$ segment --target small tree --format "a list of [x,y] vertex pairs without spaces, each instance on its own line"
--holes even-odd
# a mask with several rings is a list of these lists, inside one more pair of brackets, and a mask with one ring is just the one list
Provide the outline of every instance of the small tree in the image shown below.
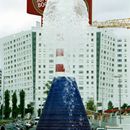
[[25,112],[26,114],[29,113],[32,115],[34,111],[34,106],[33,108],[31,104],[28,104],[26,109]]
[[24,90],[21,90],[20,93],[20,100],[19,111],[21,115],[22,119],[24,117],[25,113],[25,94]]
[[41,113],[41,109],[39,108],[37,112],[38,112],[38,117],[40,117]]
[[108,107],[109,111],[111,109],[113,109],[113,104],[110,100],[108,103]]
[[17,96],[15,91],[12,96],[12,117],[15,118],[17,117],[18,113],[17,100]]
[[45,83],[46,91],[44,93],[48,96],[51,86],[52,82],[51,81],[47,81],[46,85]]
[[[51,81],[47,81],[47,83],[45,85],[46,91],[45,89],[44,94],[47,96],[44,98],[44,102],[45,102],[49,93],[51,86],[52,82]],[[40,116],[42,112],[42,108],[40,108],[36,111],[38,112],[38,116]]]
[[3,108],[3,104],[1,104],[0,111],[0,115],[2,119],[2,116],[3,112],[2,114]]
[[94,101],[95,100],[91,99],[87,102],[86,106],[87,108],[87,110],[96,111],[96,106],[94,105]]
[[47,97],[43,99],[46,101],[48,95],[51,87],[52,82],[51,81],[47,81],[46,85],[45,83],[46,91],[45,89],[44,93],[46,96]]
[[121,108],[123,109],[127,109],[128,105],[127,103],[124,103]]
[[4,111],[5,119],[9,118],[11,110],[10,106],[9,108],[10,104],[10,95],[8,90],[6,90],[4,96],[5,104]]

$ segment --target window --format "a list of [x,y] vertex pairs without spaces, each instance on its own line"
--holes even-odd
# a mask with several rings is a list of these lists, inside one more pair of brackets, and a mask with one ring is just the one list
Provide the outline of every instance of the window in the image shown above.
[[122,67],[122,64],[118,64],[118,67]]
[[122,72],[122,69],[118,69],[118,72]]
[[116,46],[121,47],[122,47],[122,44],[119,44]]
[[119,54],[116,56],[121,57],[122,57],[122,54]]
[[72,72],[75,73],[75,71]]
[[121,42],[123,41],[120,39],[116,41]]
[[91,39],[91,41],[94,41],[94,39]]
[[73,65],[73,68],[75,68],[75,65]]
[[49,73],[52,74],[53,72],[53,70],[50,70]]
[[118,62],[122,62],[122,59],[118,59]]
[[127,69],[125,69],[125,72],[127,72]]
[[55,61],[53,60],[49,60],[49,63],[53,63]]
[[122,49],[119,49],[116,51],[121,52],[122,52]]
[[39,43],[39,47],[41,47],[41,43]]
[[91,79],[95,78],[93,77],[95,76],[91,76]]
[[83,71],[79,71],[79,74],[83,74]]
[[127,62],[127,59],[123,60],[126,62]]
[[91,56],[92,57],[94,57],[93,53]]
[[84,57],[84,55],[83,54],[79,54],[79,57]]
[[79,90],[83,90],[83,87],[79,87]]
[[79,68],[83,68],[83,65],[79,65]]

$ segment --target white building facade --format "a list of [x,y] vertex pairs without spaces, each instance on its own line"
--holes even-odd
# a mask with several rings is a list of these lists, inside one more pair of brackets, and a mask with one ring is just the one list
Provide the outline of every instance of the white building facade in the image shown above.
[[6,37],[2,39],[1,39],[0,43],[1,41],[3,44],[3,91],[9,90],[10,94],[10,97],[12,97],[12,95],[15,91],[17,94],[18,102],[19,104],[19,94],[21,90],[24,90],[25,92],[25,105],[26,105],[33,102],[34,100],[34,84],[33,79],[34,81],[33,72],[33,63],[36,62],[32,59],[35,59],[34,56],[35,55],[33,49],[33,42],[35,38],[35,37],[32,31],[26,31],[24,32],[23,32]]
[[116,65],[115,68],[116,68],[115,71],[115,98],[113,98],[117,100],[114,101],[115,105],[115,106],[119,106],[119,104],[123,105],[125,103],[129,104],[130,103],[129,96],[129,70],[130,72],[129,67],[129,62],[130,64],[129,55],[129,50],[128,52],[129,45],[128,45],[129,43],[127,37],[123,37],[121,38],[117,38],[116,51],[116,55],[114,56],[116,56],[115,60],[116,58],[115,65]]
[[[56,48],[53,46],[48,46],[43,40],[43,29],[38,27],[39,28],[33,28],[32,30],[23,32],[3,38],[0,41],[3,45],[3,59],[4,63],[3,68],[3,79],[4,83],[3,85],[4,91],[8,89],[11,96],[16,90],[17,94],[18,100],[19,103],[19,92],[23,89],[25,92],[25,104],[35,103],[35,112],[38,116],[38,110],[42,109],[47,95],[46,92],[47,88],[45,84],[49,81],[53,80],[54,76],[56,76],[55,68],[56,60]],[[119,46],[116,37],[112,31],[107,30],[88,27],[88,31],[86,33],[87,41],[78,45],[77,50],[73,50],[70,54],[66,54],[66,60],[69,65],[70,70],[70,74],[76,78],[77,83],[84,105],[90,99],[94,100],[95,104],[98,102],[102,102],[102,109],[106,109],[109,101],[116,103],[118,100],[118,96],[115,96],[115,91],[116,85],[114,76],[116,72],[116,66],[120,63],[116,62],[119,57],[115,55],[119,55],[116,50],[116,46]],[[124,87],[122,88],[126,97],[128,95],[127,91],[128,87],[126,87],[127,75],[125,75],[124,82]],[[121,63],[124,65],[123,71],[125,71],[126,62]],[[124,54],[124,60],[128,58],[127,56],[125,59],[125,51]],[[125,50],[125,42],[124,44],[124,52]]]
[[107,30],[101,29],[101,31],[97,32],[97,65],[97,100],[102,104],[102,108],[103,110],[107,108],[108,104],[109,101],[113,101],[114,99],[114,80],[115,64],[114,66],[115,60],[115,53],[116,37],[111,30]]
[[1,106],[3,103],[3,99],[2,96],[3,98],[2,93],[3,95],[2,90],[2,69],[0,69],[0,108],[1,110]]
[[[84,106],[88,100],[92,99],[95,103],[100,102],[103,104],[103,109],[106,109],[109,101],[113,101],[114,99],[114,74],[115,64],[114,66],[115,60],[115,49],[116,39],[115,35],[113,35],[112,31],[99,30],[99,29],[89,27],[87,33],[86,32],[87,41],[79,46],[78,46],[77,50],[72,51],[71,53],[67,54],[66,59],[70,69],[70,75],[75,77],[77,82],[80,93],[83,100]],[[37,56],[36,69],[36,108],[37,110],[42,108],[43,102],[46,97],[45,93],[47,89],[45,85],[48,81],[52,81],[55,75],[56,75],[55,71],[56,57],[56,50],[57,49],[52,46],[48,47],[44,41],[40,41],[42,33],[42,31],[40,37],[37,33],[37,46],[36,51],[37,49],[36,58]]]
[[[96,78],[96,43],[96,34],[95,30],[91,29],[93,30],[90,29],[90,33],[89,30],[86,36],[88,39],[88,41],[87,41],[78,47],[77,49],[66,55],[66,60],[69,65],[70,71],[69,75],[74,76],[76,79],[81,96],[83,100],[84,104],[90,99],[92,99],[96,102],[97,101],[97,97]],[[36,51],[37,49],[36,56],[36,60],[37,58],[36,65],[36,105],[37,111],[39,107],[41,110],[43,102],[46,97],[46,94],[43,92],[46,92],[47,89],[45,85],[48,81],[52,81],[55,75],[56,77],[57,75],[55,71],[56,57],[56,48],[52,46],[48,47],[44,42],[45,41],[41,41],[42,33],[43,32],[39,32],[39,34],[37,32],[37,46]],[[39,35],[40,33],[41,33],[41,35]]]

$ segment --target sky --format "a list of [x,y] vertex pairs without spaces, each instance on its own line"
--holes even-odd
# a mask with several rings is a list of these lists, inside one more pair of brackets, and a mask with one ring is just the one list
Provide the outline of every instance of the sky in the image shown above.
[[[8,2],[7,2],[4,0],[0,0],[0,38],[11,34],[18,33],[18,32],[26,30],[31,29],[32,26],[35,26],[35,22],[38,21],[40,21],[40,17],[38,16],[31,15],[26,13],[26,0],[8,0]],[[100,21],[112,19],[125,18],[129,18],[130,16],[130,0],[93,0],[93,20],[97,20]]]

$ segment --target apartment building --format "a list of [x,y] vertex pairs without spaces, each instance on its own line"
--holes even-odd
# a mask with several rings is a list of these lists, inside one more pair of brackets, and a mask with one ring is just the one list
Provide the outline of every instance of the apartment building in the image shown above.
[[[118,40],[111,30],[88,27],[85,35],[87,40],[83,42],[75,49],[71,48],[71,51],[67,52],[66,49],[62,48],[65,53],[65,61],[68,66],[69,74],[77,79],[76,80],[84,105],[90,99],[94,100],[95,104],[98,102],[102,103],[102,109],[106,109],[109,101],[113,101],[113,103],[118,102],[118,96],[119,95],[115,96],[115,90],[118,84],[116,83],[115,74],[119,73],[123,71],[125,76],[123,81],[124,87],[122,88],[124,96],[128,95],[127,91],[128,87],[127,82],[129,77],[126,75],[127,69],[126,70],[127,64],[126,43],[128,41],[123,41],[122,47],[123,53],[121,55],[119,50],[121,46],[118,38]],[[25,103],[26,105],[30,103],[35,103],[35,112],[38,116],[38,111],[42,109],[47,95],[46,92],[47,88],[45,84],[49,81],[53,81],[54,76],[57,76],[55,66],[57,62],[56,51],[56,46],[51,46],[46,43],[43,39],[43,28],[35,27],[31,29],[33,30],[21,32],[1,39],[0,41],[3,45],[3,64],[4,62],[3,69],[3,85],[4,91],[8,89],[11,95],[16,91],[19,98],[19,92],[23,89],[25,92]],[[123,54],[123,59],[122,66],[120,64],[120,56]],[[75,38],[73,41],[73,46],[75,46]],[[119,68],[123,66],[122,71]]]
[[32,31],[24,31],[26,32],[22,32],[12,35],[6,37],[1,39],[0,41],[3,45],[3,89],[4,91],[9,90],[10,94],[10,97],[13,97],[11,96],[15,91],[17,94],[18,102],[19,104],[19,94],[21,90],[24,90],[25,92],[25,101],[26,105],[34,101],[34,81],[33,83],[34,78],[33,76],[35,72],[33,72],[33,63],[35,60],[34,55],[33,45],[34,45],[35,37]]

